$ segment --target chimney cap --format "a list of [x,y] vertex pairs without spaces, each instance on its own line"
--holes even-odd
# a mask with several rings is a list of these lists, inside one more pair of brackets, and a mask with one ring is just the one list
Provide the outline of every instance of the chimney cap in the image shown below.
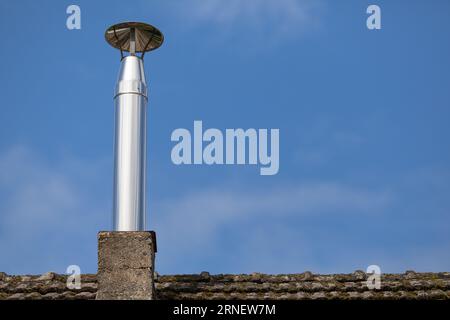
[[105,40],[113,47],[123,51],[130,52],[134,49],[129,47],[134,36],[135,42],[135,46],[134,51],[137,53],[140,52],[142,53],[156,49],[161,46],[164,40],[164,36],[157,28],[149,24],[138,22],[123,22],[110,26],[105,33]]

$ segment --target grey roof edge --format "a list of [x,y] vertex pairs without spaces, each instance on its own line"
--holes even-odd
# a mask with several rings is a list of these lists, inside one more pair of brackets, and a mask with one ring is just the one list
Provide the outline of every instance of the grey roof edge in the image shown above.
[[[380,274],[381,287],[377,289],[370,289],[368,285],[369,274],[358,270],[348,274],[314,274],[310,271],[294,274],[264,274],[260,273],[244,274],[218,274],[212,275],[207,272],[196,274],[162,275],[155,274],[156,293],[159,299],[172,299],[176,300],[191,299],[290,299],[297,300],[320,299],[354,299],[358,300],[377,299],[450,299],[450,272],[420,272],[408,271],[404,273],[392,274]],[[69,276],[50,272],[40,275],[9,275],[5,273],[0,273],[0,299],[48,299],[55,300],[94,299],[97,291],[97,279],[96,274],[81,274],[81,288],[69,288],[66,283]]]

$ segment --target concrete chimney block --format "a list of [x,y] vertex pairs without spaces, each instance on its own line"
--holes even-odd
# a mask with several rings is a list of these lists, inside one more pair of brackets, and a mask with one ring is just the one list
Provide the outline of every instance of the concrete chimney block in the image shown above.
[[103,231],[98,233],[98,290],[96,300],[151,300],[156,299],[154,285],[154,268],[156,248],[156,237],[154,231],[116,231],[110,232]]

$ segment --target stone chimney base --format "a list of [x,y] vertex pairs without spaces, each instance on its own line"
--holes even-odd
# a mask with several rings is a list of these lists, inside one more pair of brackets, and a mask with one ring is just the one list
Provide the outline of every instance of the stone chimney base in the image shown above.
[[98,272],[97,276],[98,282],[97,300],[151,300],[156,299],[154,285],[154,266],[156,247],[156,237],[153,231],[124,232],[120,231],[108,232],[103,231],[98,233]]

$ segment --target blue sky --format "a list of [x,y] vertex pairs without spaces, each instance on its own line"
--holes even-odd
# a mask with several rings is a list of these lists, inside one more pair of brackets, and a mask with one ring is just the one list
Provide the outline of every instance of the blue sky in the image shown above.
[[[119,66],[119,53],[104,42],[104,30],[113,23],[130,20],[151,22],[165,34],[165,44],[145,57],[145,68],[150,88],[148,140],[149,228],[158,232],[157,272],[162,273],[246,273],[250,272],[293,273],[308,270],[319,273],[351,272],[377,263],[383,272],[450,270],[450,55],[450,4],[447,0],[336,1],[314,0],[204,1],[19,1],[0,1],[0,26],[3,31],[0,54],[0,270],[11,274],[53,271],[64,273],[68,265],[78,264],[83,272],[96,272],[98,231],[112,229],[113,89]],[[202,120],[204,128],[280,128],[280,172],[273,176],[260,176],[257,166],[175,166],[170,159],[172,130],[180,128],[192,129],[194,120]],[[66,29],[66,7],[72,3],[81,6],[82,30]],[[366,26],[368,4],[379,4],[382,14],[382,30],[369,31]]]

